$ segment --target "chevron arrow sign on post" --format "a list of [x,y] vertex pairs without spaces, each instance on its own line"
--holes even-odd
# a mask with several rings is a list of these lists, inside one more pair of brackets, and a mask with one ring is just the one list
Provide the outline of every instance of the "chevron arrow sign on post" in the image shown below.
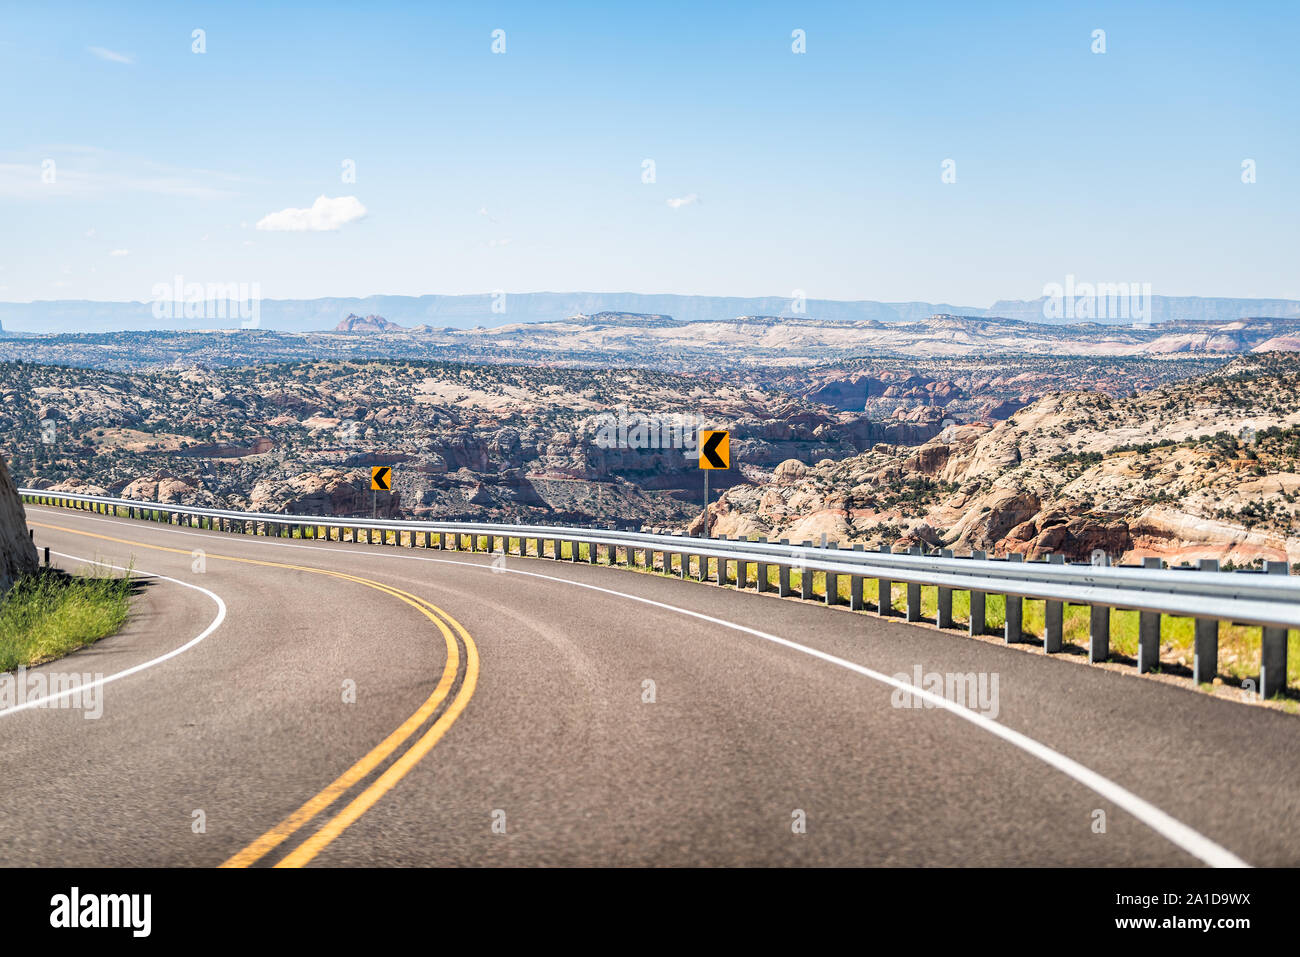
[[700,447],[699,468],[704,469],[729,469],[729,431],[700,431]]

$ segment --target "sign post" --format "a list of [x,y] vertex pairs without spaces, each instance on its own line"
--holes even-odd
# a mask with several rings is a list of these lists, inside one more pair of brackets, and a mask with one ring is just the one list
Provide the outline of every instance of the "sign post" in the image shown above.
[[391,491],[391,467],[385,466],[372,466],[371,471],[372,506],[372,520],[376,519],[377,505],[377,490]]
[[711,537],[711,530],[709,518],[709,471],[716,469],[729,469],[729,432],[724,430],[705,431],[701,430],[699,434],[700,452],[698,465],[704,472],[704,537]]

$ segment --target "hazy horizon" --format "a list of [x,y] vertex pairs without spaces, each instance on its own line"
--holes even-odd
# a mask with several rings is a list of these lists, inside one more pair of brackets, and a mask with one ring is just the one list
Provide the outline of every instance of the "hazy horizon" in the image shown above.
[[1032,299],[1070,274],[1091,282],[1148,282],[1156,294],[1300,299],[1293,253],[1300,210],[1300,132],[1283,118],[1292,113],[1300,13],[1278,2],[1229,9],[1187,3],[1177,16],[1116,3],[1044,7],[1020,2],[990,10],[943,2],[917,10],[830,4],[760,4],[745,14],[676,3],[619,11],[575,3],[553,8],[424,9],[264,8],[238,3],[199,12],[147,4],[121,9],[8,7],[0,47],[0,97],[10,132],[0,153],[0,300],[147,302],[152,287],[178,274],[202,283],[256,282],[267,299],[355,298],[361,288],[399,295],[530,289],[682,289],[709,296],[788,297],[844,301],[984,303]]

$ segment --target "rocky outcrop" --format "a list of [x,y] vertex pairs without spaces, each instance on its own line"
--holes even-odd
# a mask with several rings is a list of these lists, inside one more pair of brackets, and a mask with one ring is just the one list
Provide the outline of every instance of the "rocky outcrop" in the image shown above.
[[1232,523],[1199,517],[1179,510],[1161,506],[1152,506],[1141,514],[1130,527],[1133,548],[1136,555],[1155,555],[1176,562],[1210,558],[1233,561],[1238,564],[1248,564],[1258,559],[1284,561],[1292,563],[1300,562],[1300,541],[1281,535],[1252,531]]
[[18,577],[36,571],[39,563],[37,552],[30,538],[23,505],[3,459],[0,457],[0,593],[6,591]]
[[992,549],[999,554],[1021,553],[1029,560],[1035,560],[1051,554],[1063,555],[1067,561],[1088,561],[1098,549],[1115,560],[1131,551],[1133,543],[1128,524],[1123,521],[1106,521],[1094,516],[1073,517],[1064,510],[1054,509],[1037,515],[1011,529],[1006,536],[993,544]]
[[400,514],[400,492],[372,493],[369,484],[369,472],[345,472],[334,469],[325,469],[318,472],[306,472],[282,481],[271,480],[259,482],[253,487],[249,500],[250,511],[341,517],[370,515],[373,507],[378,517],[391,518]]
[[865,411],[872,400],[878,398],[892,400],[898,404],[907,399],[912,403],[926,405],[943,405],[964,398],[965,393],[957,383],[944,380],[935,380],[921,375],[883,372],[876,374],[864,373],[847,375],[841,378],[825,379],[804,393],[807,398],[843,411]]
[[[181,450],[178,454],[184,457],[205,458],[239,458],[267,453],[274,448],[274,441],[268,437],[262,436],[255,438],[247,445],[235,445],[223,443],[210,443],[194,445]],[[291,424],[295,420],[290,419],[278,424]],[[270,424],[277,424],[274,419]]]
[[946,540],[950,546],[987,549],[993,547],[1007,536],[1010,531],[1030,519],[1040,510],[1040,500],[1033,494],[1004,487],[995,491],[974,505],[947,535]]
[[139,478],[127,484],[117,493],[118,497],[143,501],[201,507],[217,505],[211,493],[204,489],[196,488],[183,480],[165,473],[157,473],[151,476]]
[[409,331],[404,327],[392,322],[379,315],[369,315],[362,317],[354,314],[350,314],[339,322],[333,331],[341,333],[377,333],[400,332]]
[[103,496],[109,494],[108,489],[102,486],[85,481],[79,478],[70,478],[56,483],[38,482],[33,486],[54,492],[65,492],[78,494]]

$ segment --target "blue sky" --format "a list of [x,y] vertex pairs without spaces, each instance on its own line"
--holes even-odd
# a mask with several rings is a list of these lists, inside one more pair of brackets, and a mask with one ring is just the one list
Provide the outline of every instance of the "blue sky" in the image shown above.
[[[1297,110],[1300,4],[1001,3],[813,4],[326,4],[4,4],[0,21],[0,299],[147,299],[160,281],[258,282],[265,298],[556,290],[657,292],[931,301],[986,307],[999,298],[1034,298],[1070,273],[1082,280],[1151,282],[1154,294],[1300,298],[1300,137]],[[320,196],[364,206],[316,221],[338,229],[258,229],[298,221]],[[793,29],[805,30],[807,53],[791,52]],[[192,53],[192,30],[205,30],[206,53]],[[1091,52],[1093,30],[1105,29],[1106,53]],[[506,53],[491,53],[494,29],[505,30]],[[1241,182],[1244,159],[1255,160],[1257,182]],[[655,183],[643,183],[643,160],[655,161]],[[343,161],[355,161],[355,183],[342,182]],[[941,182],[946,159],[955,161],[956,182]]]

